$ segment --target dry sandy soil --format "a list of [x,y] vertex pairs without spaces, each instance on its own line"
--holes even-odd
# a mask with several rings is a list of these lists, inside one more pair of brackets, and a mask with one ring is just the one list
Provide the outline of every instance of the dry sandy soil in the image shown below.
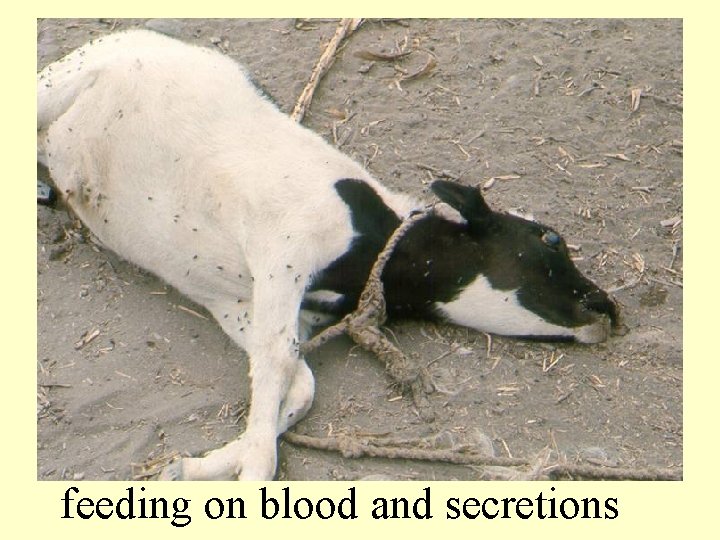
[[[414,360],[429,367],[439,389],[430,396],[435,422],[422,421],[409,398],[400,396],[376,360],[341,338],[309,357],[318,384],[314,407],[296,429],[305,434],[422,438],[430,448],[476,443],[499,456],[531,457],[549,447],[551,458],[625,467],[682,467],[682,304],[683,28],[680,20],[369,20],[349,39],[322,83],[304,123],[362,163],[391,187],[430,201],[427,186],[431,178],[446,177],[486,187],[486,197],[497,209],[520,209],[557,228],[576,247],[577,265],[603,287],[614,290],[630,332],[598,346],[528,343],[441,325],[394,322],[386,330]],[[65,211],[38,207],[38,455],[38,479],[128,479],[140,470],[131,465],[176,452],[201,453],[235,437],[242,428],[248,396],[247,360],[204,311],[152,276],[99,247]],[[149,27],[200,45],[218,48],[242,62],[284,111],[290,111],[335,25],[335,21],[251,20],[65,20],[38,21],[38,70],[89,39],[131,27]],[[474,479],[504,476],[508,471],[402,460],[354,459],[280,443],[279,479],[355,479],[380,475],[401,479]],[[393,53],[401,50],[413,53],[396,61],[371,60],[367,52]],[[437,64],[425,74],[401,80],[423,69],[432,54]]]

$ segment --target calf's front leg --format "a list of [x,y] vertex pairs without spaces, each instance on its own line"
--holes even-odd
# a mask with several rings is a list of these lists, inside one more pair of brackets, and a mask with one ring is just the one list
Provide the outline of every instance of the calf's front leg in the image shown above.
[[[249,355],[251,383],[251,403],[245,432],[237,439],[201,458],[183,458],[167,466],[160,476],[159,480],[268,480],[274,477],[277,460],[277,436],[305,415],[313,400],[314,384],[311,372],[298,353],[298,315],[304,287],[304,283],[295,283],[292,278],[285,283],[280,280],[256,279],[253,292],[253,318],[242,343]],[[230,328],[229,334],[237,340]]]

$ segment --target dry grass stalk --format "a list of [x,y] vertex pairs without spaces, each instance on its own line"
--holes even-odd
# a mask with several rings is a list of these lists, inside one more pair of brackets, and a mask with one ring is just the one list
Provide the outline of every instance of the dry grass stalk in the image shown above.
[[640,105],[640,99],[643,94],[643,90],[640,88],[632,88],[631,91],[631,112],[636,112]]
[[406,57],[412,53],[412,51],[400,51],[392,53],[385,53],[366,50],[364,51],[359,51],[354,54],[355,56],[366,60],[375,61],[387,61],[387,62],[399,60]]
[[421,77],[428,74],[434,70],[437,65],[437,60],[435,56],[431,53],[427,51],[422,51],[427,54],[428,57],[425,64],[421,68],[415,72],[409,74],[405,74],[400,78],[400,82],[410,81]]
[[163,453],[156,457],[151,457],[140,463],[132,463],[131,466],[133,480],[146,480],[155,476],[161,472],[163,468],[180,457],[179,453],[175,451],[168,453]]
[[205,316],[198,312],[194,310],[179,304],[176,307],[180,310],[185,312],[198,318],[205,320],[210,320]]

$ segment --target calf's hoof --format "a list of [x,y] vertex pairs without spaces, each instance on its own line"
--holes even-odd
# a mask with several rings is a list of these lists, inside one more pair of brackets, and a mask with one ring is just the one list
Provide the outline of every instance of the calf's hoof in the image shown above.
[[179,459],[165,466],[161,472],[158,478],[159,481],[180,481],[184,480],[183,465],[183,460]]

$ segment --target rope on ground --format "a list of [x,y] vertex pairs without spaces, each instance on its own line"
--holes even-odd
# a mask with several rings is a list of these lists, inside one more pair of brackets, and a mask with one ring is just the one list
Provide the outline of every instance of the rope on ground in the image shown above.
[[439,450],[399,446],[395,447],[388,440],[380,443],[371,439],[364,439],[347,436],[335,437],[315,437],[289,431],[283,434],[283,439],[293,445],[319,450],[339,453],[345,458],[354,458],[367,457],[389,459],[403,459],[434,462],[441,462],[459,465],[494,467],[517,467],[529,469],[513,478],[517,479],[534,480],[571,478],[576,479],[629,480],[643,481],[654,480],[682,480],[682,470],[671,468],[626,468],[561,462],[548,464],[549,452],[543,451],[534,459],[491,456],[473,451],[466,447]]

